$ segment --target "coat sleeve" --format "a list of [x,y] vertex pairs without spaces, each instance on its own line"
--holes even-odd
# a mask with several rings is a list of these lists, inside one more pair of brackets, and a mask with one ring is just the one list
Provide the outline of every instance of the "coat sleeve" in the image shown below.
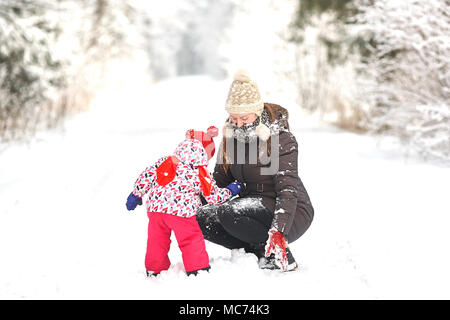
[[214,169],[213,176],[214,179],[219,187],[223,188],[227,186],[234,181],[235,181],[234,177],[231,175],[230,171],[226,172],[225,171],[222,165],[223,164],[216,164]]
[[132,193],[136,196],[142,198],[149,190],[156,178],[156,170],[159,165],[165,160],[168,158],[164,157],[160,159],[153,165],[148,167],[140,174],[135,183],[134,186]]
[[279,136],[279,168],[277,172],[273,177],[276,195],[276,199],[274,215],[272,226],[273,227],[285,235],[287,235],[292,224],[296,211],[299,187],[298,166],[298,145],[294,136],[289,132],[282,132]]
[[209,196],[204,196],[205,200],[210,204],[220,204],[230,199],[231,197],[231,191],[226,188],[222,188],[218,187],[214,179],[213,178],[211,182],[212,186],[211,192]]

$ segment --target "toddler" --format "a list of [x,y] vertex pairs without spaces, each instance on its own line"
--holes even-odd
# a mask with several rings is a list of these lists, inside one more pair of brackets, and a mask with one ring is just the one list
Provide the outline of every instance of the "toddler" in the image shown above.
[[149,219],[147,249],[145,259],[145,265],[148,276],[156,275],[170,267],[170,261],[168,255],[171,241],[170,237],[173,230],[182,254],[183,264],[188,275],[195,274],[200,270],[210,270],[209,258],[205,248],[205,244],[203,236],[196,219],[196,211],[202,204],[200,194],[209,204],[219,204],[228,200],[240,192],[241,184],[234,182],[224,188],[219,188],[207,172],[208,161],[213,157],[215,150],[213,138],[217,136],[219,130],[215,127],[209,127],[206,133],[192,130],[186,131],[186,139],[179,144],[173,155],[160,158],[155,164],[146,168],[140,175],[136,181],[133,190],[127,199],[126,206],[128,210],[134,210],[137,205],[141,205],[143,196],[148,193],[146,204]]

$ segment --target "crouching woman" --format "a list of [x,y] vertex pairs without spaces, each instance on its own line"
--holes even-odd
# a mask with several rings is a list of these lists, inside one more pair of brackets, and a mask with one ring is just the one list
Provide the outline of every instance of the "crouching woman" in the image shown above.
[[235,181],[241,183],[235,185],[240,196],[220,205],[207,205],[198,209],[197,219],[205,239],[229,249],[244,248],[246,252],[253,253],[259,258],[259,266],[263,269],[277,269],[288,271],[296,269],[298,265],[288,245],[301,237],[312,223],[314,212],[309,196],[298,174],[298,143],[289,129],[287,110],[276,104],[263,103],[256,85],[244,71],[238,71],[231,86],[226,105],[229,116],[224,127],[222,143],[213,175],[218,187],[224,187]]

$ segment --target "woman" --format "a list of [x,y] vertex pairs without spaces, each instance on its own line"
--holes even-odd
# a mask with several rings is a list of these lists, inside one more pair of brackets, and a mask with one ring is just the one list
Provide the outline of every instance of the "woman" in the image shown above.
[[226,109],[230,116],[227,120],[223,132],[223,139],[213,175],[219,187],[224,187],[237,180],[242,186],[239,196],[221,205],[205,205],[198,210],[197,219],[205,239],[230,249],[243,248],[248,252],[256,254],[259,259],[260,268],[288,271],[296,269],[297,264],[287,243],[291,243],[298,239],[309,227],[313,219],[314,212],[310,199],[297,172],[298,146],[295,138],[289,130],[287,110],[275,104],[263,103],[257,87],[245,71],[238,71],[233,80],[226,103]]

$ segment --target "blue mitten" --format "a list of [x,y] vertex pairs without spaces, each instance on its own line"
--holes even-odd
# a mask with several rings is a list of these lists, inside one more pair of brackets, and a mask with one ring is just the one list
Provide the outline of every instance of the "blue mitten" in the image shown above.
[[240,183],[236,181],[229,184],[229,185],[224,188],[226,188],[230,191],[233,197],[239,193],[241,191],[242,187]]
[[142,198],[139,197],[134,195],[135,194],[131,193],[130,194],[127,199],[126,206],[128,210],[134,210],[137,206],[138,205],[142,205]]

